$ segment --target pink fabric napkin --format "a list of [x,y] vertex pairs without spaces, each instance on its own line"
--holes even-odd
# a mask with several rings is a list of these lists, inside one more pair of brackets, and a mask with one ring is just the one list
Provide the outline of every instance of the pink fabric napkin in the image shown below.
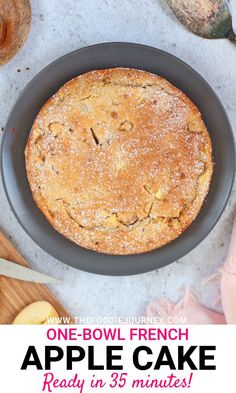
[[189,324],[236,324],[236,218],[235,216],[233,227],[228,253],[224,264],[220,271],[220,282],[221,302],[223,310],[223,314],[218,313],[202,305],[190,289],[187,289],[183,298],[176,304],[171,302],[167,299],[163,299],[157,300],[148,305],[146,313],[147,317],[159,317],[160,323],[167,324],[182,324],[180,323]]

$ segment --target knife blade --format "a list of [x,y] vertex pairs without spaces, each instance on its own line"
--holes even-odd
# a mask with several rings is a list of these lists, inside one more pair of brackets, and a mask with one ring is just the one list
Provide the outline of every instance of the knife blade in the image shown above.
[[6,276],[7,277],[30,282],[44,284],[58,284],[60,281],[57,279],[39,272],[33,270],[27,267],[18,264],[7,260],[2,258],[0,258],[0,275]]

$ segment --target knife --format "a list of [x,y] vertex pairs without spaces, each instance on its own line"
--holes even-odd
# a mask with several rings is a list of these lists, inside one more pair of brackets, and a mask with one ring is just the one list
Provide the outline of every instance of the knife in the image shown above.
[[60,281],[54,278],[49,276],[33,270],[29,268],[7,260],[2,258],[0,258],[0,275],[6,276],[7,277],[16,279],[35,283],[46,284],[58,284]]

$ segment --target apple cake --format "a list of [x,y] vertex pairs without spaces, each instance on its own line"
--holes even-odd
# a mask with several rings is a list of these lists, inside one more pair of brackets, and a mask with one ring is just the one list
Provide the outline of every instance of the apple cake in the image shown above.
[[213,170],[212,147],[209,134],[198,109],[186,95],[163,78],[147,72],[129,68],[114,68],[102,70],[96,70],[79,76],[67,83],[49,99],[39,112],[34,122],[25,151],[27,175],[34,200],[51,225],[60,233],[80,246],[103,253],[124,255],[147,252],[165,245],[178,237],[195,219],[208,192]]

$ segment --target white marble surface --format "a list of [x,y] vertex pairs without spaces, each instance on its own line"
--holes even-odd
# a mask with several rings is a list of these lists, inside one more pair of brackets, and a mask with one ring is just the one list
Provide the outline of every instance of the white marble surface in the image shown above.
[[[10,110],[21,91],[34,75],[49,63],[65,53],[90,44],[108,41],[125,41],[143,43],[163,49],[179,57],[195,68],[210,84],[215,90],[225,106],[233,126],[236,127],[235,95],[236,89],[236,48],[226,41],[209,41],[201,39],[184,30],[171,16],[160,0],[40,0],[32,0],[33,18],[32,28],[27,43],[15,59],[0,69],[0,92],[1,96],[0,115],[0,129],[4,126]],[[104,277],[82,272],[67,266],[49,256],[33,242],[19,225],[9,207],[1,183],[0,186],[0,227],[12,240],[20,251],[29,261],[33,267],[62,279],[62,284],[51,288],[72,314],[82,316],[135,316],[142,315],[148,302],[155,298],[166,296],[174,300],[180,297],[181,288],[192,285],[200,296],[205,304],[212,305],[213,291],[205,292],[201,284],[203,278],[216,271],[224,259],[231,229],[232,217],[236,202],[235,187],[231,196],[230,201],[221,219],[209,236],[194,250],[184,258],[165,268],[139,276],[123,277]]]

